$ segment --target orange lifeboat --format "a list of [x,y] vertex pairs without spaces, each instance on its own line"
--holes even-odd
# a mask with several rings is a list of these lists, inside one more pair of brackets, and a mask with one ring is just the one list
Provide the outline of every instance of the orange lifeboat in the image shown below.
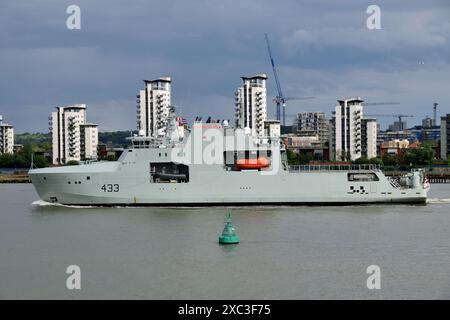
[[252,159],[240,159],[236,160],[235,165],[237,169],[259,169],[269,167],[270,163],[268,159],[264,157],[258,157],[260,158]]

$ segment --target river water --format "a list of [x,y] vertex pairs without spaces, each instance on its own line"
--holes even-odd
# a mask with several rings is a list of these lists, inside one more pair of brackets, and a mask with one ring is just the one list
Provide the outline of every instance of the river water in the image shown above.
[[[432,185],[429,203],[425,206],[389,205],[330,207],[263,207],[233,208],[233,221],[241,241],[240,245],[222,246],[216,241],[223,228],[226,208],[81,208],[49,205],[40,201],[31,184],[0,185],[0,298],[65,299],[299,299],[450,299],[450,185]],[[68,290],[66,286],[67,275],[66,270],[69,265],[80,266],[81,290]],[[368,290],[366,268],[373,264],[380,268],[381,289]]]

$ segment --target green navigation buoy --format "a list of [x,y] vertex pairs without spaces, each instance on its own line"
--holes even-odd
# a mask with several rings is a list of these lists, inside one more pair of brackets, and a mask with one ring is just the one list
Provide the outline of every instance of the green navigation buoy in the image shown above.
[[234,225],[233,227],[232,220],[231,211],[229,211],[227,217],[226,221],[225,226],[222,233],[219,237],[219,243],[222,244],[236,244],[240,242],[239,237],[236,235]]

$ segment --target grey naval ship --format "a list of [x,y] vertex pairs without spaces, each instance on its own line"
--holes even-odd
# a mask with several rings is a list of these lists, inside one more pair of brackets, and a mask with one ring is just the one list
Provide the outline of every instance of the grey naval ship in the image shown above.
[[215,123],[195,122],[190,130],[178,124],[172,108],[167,129],[155,137],[147,137],[140,134],[130,137],[130,147],[125,149],[117,161],[93,161],[71,166],[31,169],[29,175],[36,190],[43,201],[67,205],[106,206],[236,206],[259,205],[340,205],[387,203],[426,203],[429,186],[422,170],[414,170],[396,179],[385,176],[377,165],[348,165],[336,164],[322,165],[288,166],[285,144],[277,137],[255,137],[245,130],[231,128],[226,121]]

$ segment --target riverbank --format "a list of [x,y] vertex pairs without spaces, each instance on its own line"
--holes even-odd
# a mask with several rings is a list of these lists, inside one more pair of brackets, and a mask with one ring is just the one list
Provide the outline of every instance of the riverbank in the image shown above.
[[0,183],[31,183],[29,176],[26,171],[13,171],[15,172],[1,173],[0,174]]

